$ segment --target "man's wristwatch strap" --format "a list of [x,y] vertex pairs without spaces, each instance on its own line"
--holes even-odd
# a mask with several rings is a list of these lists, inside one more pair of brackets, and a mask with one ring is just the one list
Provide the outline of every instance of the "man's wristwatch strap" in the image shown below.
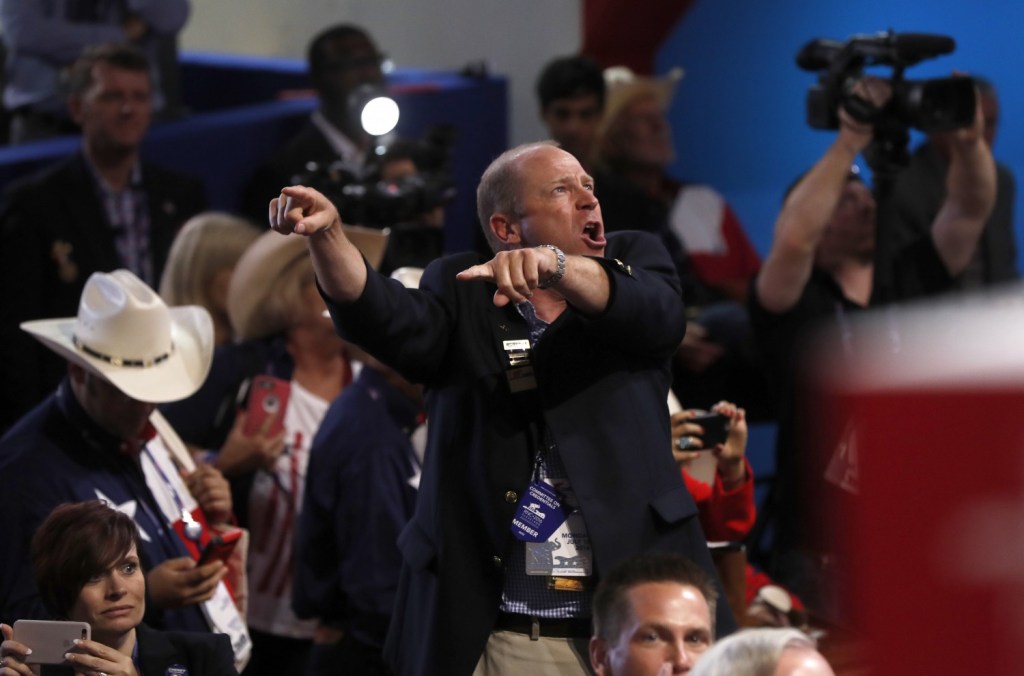
[[559,282],[564,276],[566,269],[566,257],[563,251],[556,246],[549,244],[538,245],[538,248],[547,248],[553,251],[556,257],[556,271],[546,278],[539,281],[538,288],[545,289],[553,286]]

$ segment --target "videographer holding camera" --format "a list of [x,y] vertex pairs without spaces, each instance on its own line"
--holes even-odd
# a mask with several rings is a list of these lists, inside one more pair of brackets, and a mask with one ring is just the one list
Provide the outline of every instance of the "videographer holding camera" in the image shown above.
[[801,445],[810,418],[798,396],[803,341],[809,330],[830,323],[839,328],[845,345],[852,346],[850,316],[866,308],[908,299],[950,287],[967,266],[995,201],[996,169],[990,150],[983,138],[983,118],[978,105],[971,125],[953,131],[945,200],[928,232],[875,262],[877,200],[852,167],[855,158],[877,139],[880,124],[891,128],[894,114],[888,104],[903,82],[870,76],[845,79],[845,89],[837,104],[838,134],[825,153],[788,193],[775,225],[774,242],[755,281],[750,303],[755,336],[772,377],[780,408],[777,447],[778,475],[765,511],[775,531],[774,549],[763,563],[774,577],[800,595],[820,618],[841,622],[841,602],[829,591],[836,578],[835,565],[844,566],[844,553],[827,536],[828,527],[821,515],[834,512],[835,502],[849,500],[856,491],[856,455],[850,434],[812,449]]
[[243,192],[243,208],[246,215],[256,222],[262,222],[266,217],[266,202],[278,193],[281,185],[291,184],[296,175],[308,171],[308,164],[325,168],[336,162],[350,167],[361,168],[371,153],[373,140],[362,127],[358,113],[353,110],[351,98],[360,87],[370,86],[383,89],[387,83],[383,68],[385,59],[369,32],[357,25],[342,23],[326,28],[313,37],[309,44],[307,57],[309,78],[321,104],[300,131],[279,151],[253,174]]

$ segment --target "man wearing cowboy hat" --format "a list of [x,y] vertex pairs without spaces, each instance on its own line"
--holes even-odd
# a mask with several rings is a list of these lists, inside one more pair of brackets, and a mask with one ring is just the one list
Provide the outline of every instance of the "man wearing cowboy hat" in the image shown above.
[[[592,179],[572,155],[546,142],[507,150],[486,169],[478,188],[478,214],[495,256],[487,261],[472,252],[443,258],[429,264],[417,290],[373,272],[344,233],[337,211],[322,194],[303,186],[287,187],[269,206],[272,228],[306,236],[322,291],[339,332],[412,381],[425,384],[430,431],[416,511],[398,541],[404,562],[384,655],[400,674],[589,673],[590,597],[595,581],[626,557],[653,549],[684,553],[717,579],[691,498],[672,459],[666,398],[670,379],[669,361],[685,329],[685,309],[672,263],[657,239],[645,233],[618,233],[606,238]],[[727,634],[735,623],[724,603],[718,609],[718,626]]]
[[167,515],[181,516],[183,537],[198,540],[204,528],[195,518],[197,502],[208,524],[225,523],[231,516],[231,496],[226,482],[214,468],[200,467],[182,481],[169,461],[163,431],[158,438],[151,420],[156,404],[189,396],[205,380],[212,354],[212,323],[206,310],[195,306],[168,308],[154,291],[126,269],[109,273],[95,273],[87,280],[76,317],[25,322],[23,329],[67,361],[67,377],[53,394],[18,422],[0,440],[0,492],[7,506],[4,531],[5,546],[0,557],[0,619],[7,623],[20,618],[47,618],[31,573],[28,554],[32,534],[53,508],[62,503],[101,499],[134,518],[143,543],[140,553],[147,576],[147,622],[161,628],[209,631],[211,626],[200,604],[225,593],[220,583],[227,570],[222,561],[197,566]]
[[646,198],[644,203],[617,204],[605,214],[613,228],[667,229],[697,279],[713,297],[743,301],[746,297],[747,286],[759,268],[759,258],[735,213],[719,193],[707,185],[679,182],[669,175],[668,168],[675,159],[672,129],[666,114],[683,71],[677,67],[662,77],[641,77],[623,66],[604,70],[607,92],[604,113],[596,133],[597,160],[602,169],[619,176],[641,189]]
[[[676,180],[668,171],[675,158],[672,128],[666,115],[683,72],[677,67],[661,77],[642,77],[620,65],[604,70],[607,92],[605,110],[596,135],[597,190],[610,231],[632,228],[655,232],[663,239],[678,269],[689,311],[689,326],[676,357],[674,392],[691,406],[706,408],[723,399],[738,401],[754,418],[771,412],[760,367],[754,358],[745,300],[749,284],[759,268],[759,257],[737,216],[724,197],[709,185]],[[607,194],[601,186],[618,181],[616,192]],[[622,188],[623,183],[633,188],[632,193]]]

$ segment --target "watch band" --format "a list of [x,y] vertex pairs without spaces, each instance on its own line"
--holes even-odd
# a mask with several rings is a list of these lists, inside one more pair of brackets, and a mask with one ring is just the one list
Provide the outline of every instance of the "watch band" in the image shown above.
[[555,285],[564,277],[566,266],[566,257],[563,251],[556,246],[549,244],[538,245],[538,248],[547,248],[553,251],[556,257],[556,271],[546,278],[539,281],[538,288],[545,289]]

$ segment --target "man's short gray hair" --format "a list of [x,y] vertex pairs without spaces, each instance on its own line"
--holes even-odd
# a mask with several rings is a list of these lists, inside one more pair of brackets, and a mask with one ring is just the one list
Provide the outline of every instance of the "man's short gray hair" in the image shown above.
[[521,185],[521,177],[519,169],[519,160],[524,156],[542,147],[558,147],[553,141],[542,141],[520,145],[506,151],[493,160],[481,177],[477,190],[477,207],[479,220],[485,237],[492,250],[496,252],[505,249],[507,245],[499,240],[491,230],[490,219],[493,214],[502,213],[517,218],[521,215],[521,209],[519,192]]
[[720,640],[699,658],[692,672],[693,676],[772,676],[784,650],[790,648],[816,649],[815,641],[801,631],[791,628],[754,628],[740,631]]

